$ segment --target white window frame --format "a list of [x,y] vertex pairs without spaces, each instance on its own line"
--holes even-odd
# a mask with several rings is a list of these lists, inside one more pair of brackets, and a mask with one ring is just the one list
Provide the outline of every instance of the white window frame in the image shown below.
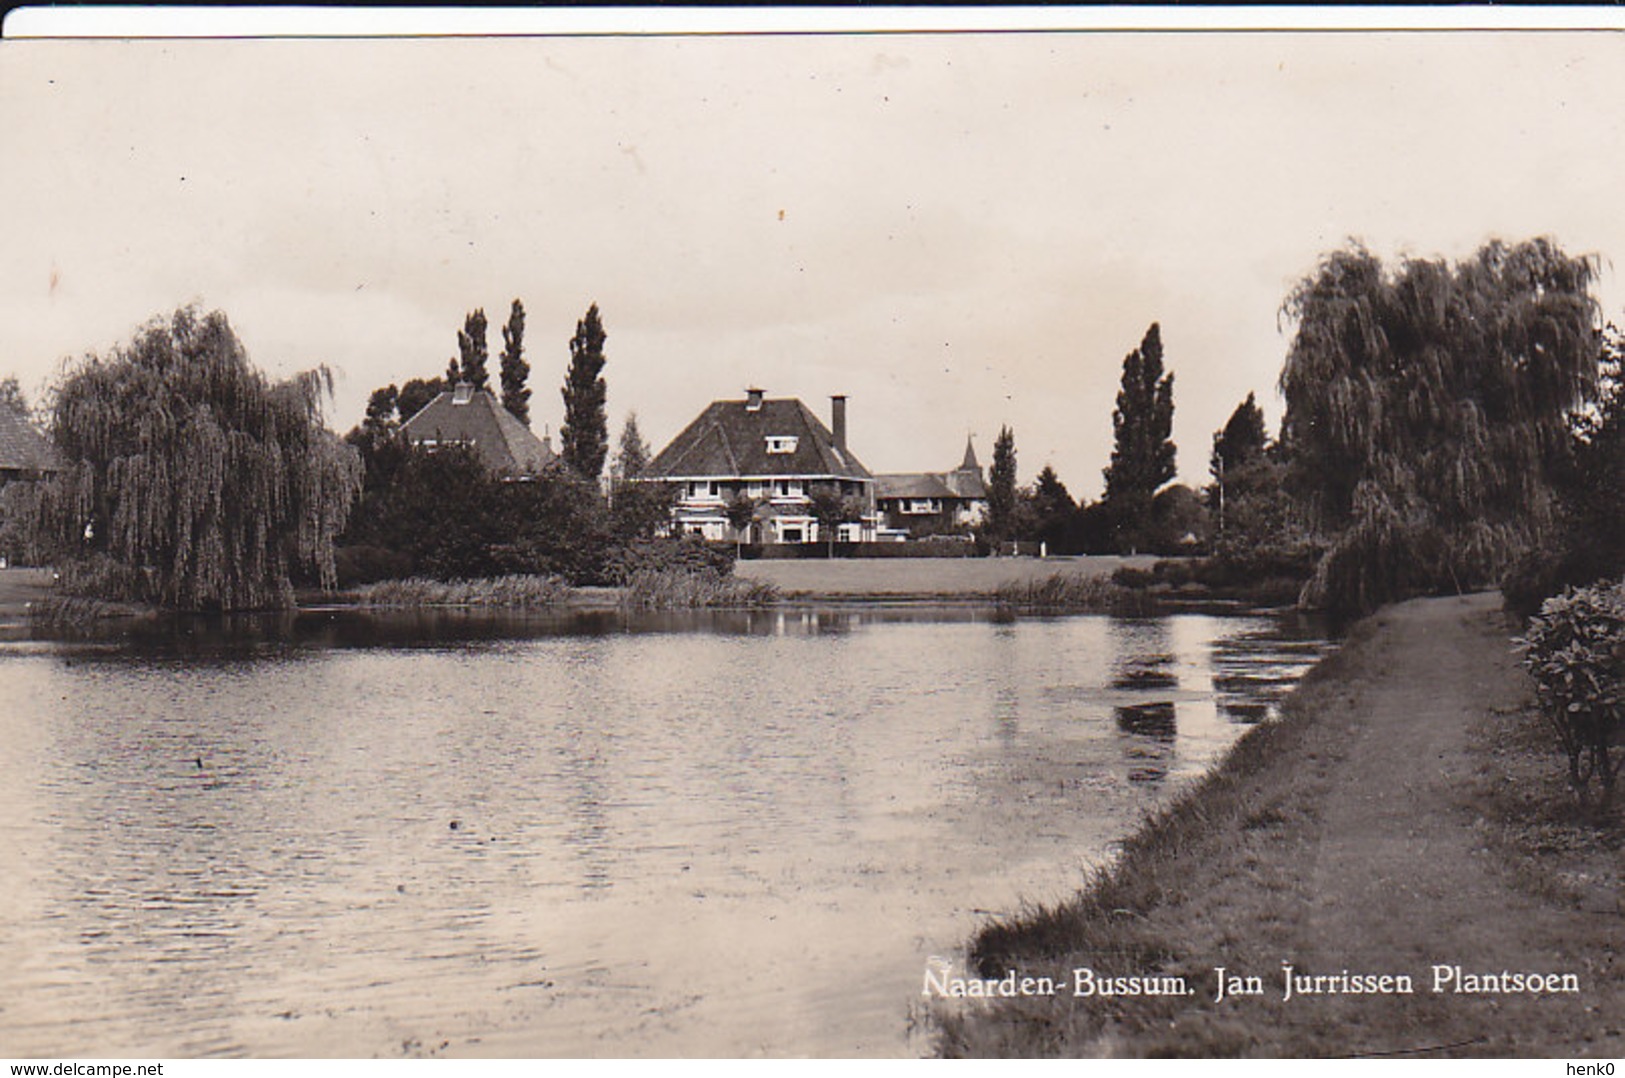
[[798,444],[798,436],[769,435],[765,436],[766,452],[771,455],[778,454],[792,454],[796,451]]

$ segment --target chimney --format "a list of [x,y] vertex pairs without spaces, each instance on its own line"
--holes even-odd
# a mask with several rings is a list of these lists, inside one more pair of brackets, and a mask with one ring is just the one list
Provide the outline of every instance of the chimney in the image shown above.
[[845,395],[832,395],[832,431],[835,445],[843,452],[847,452],[847,422],[846,405],[847,399]]
[[746,410],[752,412],[760,410],[762,406],[765,390],[758,388],[747,388]]

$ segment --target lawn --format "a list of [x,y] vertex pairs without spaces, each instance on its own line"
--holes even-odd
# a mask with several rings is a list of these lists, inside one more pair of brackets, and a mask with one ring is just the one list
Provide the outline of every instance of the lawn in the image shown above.
[[735,571],[743,579],[773,584],[786,596],[851,596],[922,597],[985,596],[1003,585],[1045,579],[1060,573],[1081,576],[1108,575],[1122,565],[1148,569],[1157,559],[1153,557],[1092,556],[1088,557],[1014,558],[926,558],[739,561]]

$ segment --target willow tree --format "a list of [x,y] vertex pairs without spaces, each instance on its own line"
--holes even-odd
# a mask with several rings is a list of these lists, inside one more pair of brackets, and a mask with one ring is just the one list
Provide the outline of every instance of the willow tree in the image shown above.
[[1331,255],[1287,299],[1282,313],[1297,325],[1279,385],[1287,402],[1282,434],[1292,462],[1291,483],[1331,545],[1303,594],[1305,605],[1363,611],[1405,595],[1482,585],[1498,578],[1511,559],[1548,532],[1557,509],[1552,478],[1567,454],[1570,415],[1595,395],[1598,371],[1597,305],[1589,290],[1597,268],[1594,258],[1569,256],[1547,239],[1510,246],[1494,241],[1460,264],[1410,258],[1391,271],[1358,245]]
[[100,590],[185,610],[259,609],[292,605],[292,574],[304,570],[331,587],[335,579],[333,546],[361,489],[362,471],[359,455],[322,425],[321,398],[331,392],[331,376],[323,368],[274,384],[254,368],[223,313],[185,309],[150,323],[106,357],[89,356],[68,372],[58,390],[52,420],[52,436],[68,463],[64,470],[38,489],[35,521],[42,541],[69,578],[92,576]]

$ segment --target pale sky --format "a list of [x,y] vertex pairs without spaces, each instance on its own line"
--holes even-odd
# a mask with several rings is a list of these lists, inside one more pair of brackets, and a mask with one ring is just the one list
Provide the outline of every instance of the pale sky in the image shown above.
[[[1488,238],[1554,237],[1570,253],[1625,254],[1625,43],[1618,32],[1068,33],[351,40],[0,41],[0,204],[8,208],[0,267],[0,367],[36,398],[66,357],[107,350],[149,319],[190,302],[225,310],[258,366],[278,377],[325,362],[340,376],[329,422],[340,432],[355,424],[373,387],[443,372],[466,312],[482,306],[491,322],[492,379],[510,300],[526,305],[534,428],[558,430],[568,337],[592,301],[605,319],[611,438],[631,410],[656,451],[708,403],[755,385],[806,401],[827,422],[829,393],[849,395],[850,445],[872,471],[942,470],[956,465],[970,432],[985,464],[1001,423],[1014,428],[1022,483],[1051,462],[1074,495],[1099,496],[1122,358],[1156,320],[1174,378],[1180,478],[1204,484],[1212,433],[1251,390],[1275,431],[1281,413],[1275,385],[1287,344],[1276,317],[1287,291],[1351,236],[1383,255],[1463,258]],[[1625,318],[1611,262],[1599,290],[1608,318]]]

